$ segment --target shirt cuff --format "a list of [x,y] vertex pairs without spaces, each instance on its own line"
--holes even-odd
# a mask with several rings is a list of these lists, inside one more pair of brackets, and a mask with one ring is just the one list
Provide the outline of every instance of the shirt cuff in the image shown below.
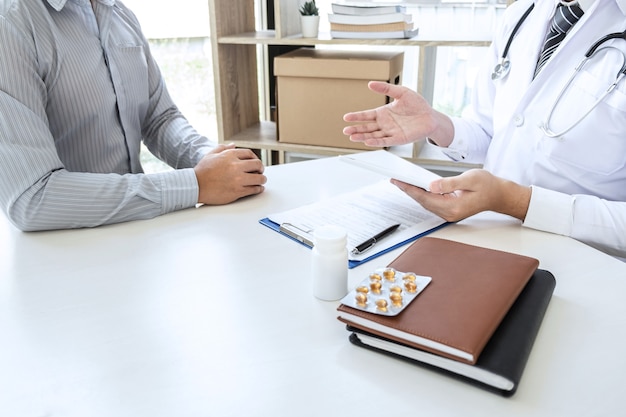
[[428,143],[439,148],[441,152],[453,161],[457,162],[461,162],[465,160],[466,156],[466,152],[451,148],[447,147],[442,147],[438,145],[431,139],[427,138]]
[[[428,138],[426,139],[428,143],[433,145],[439,148],[446,156],[452,160],[457,162],[461,162],[465,161],[468,155],[467,141],[460,139],[465,135],[459,135],[455,133],[455,136],[452,141],[448,147],[442,147],[436,144],[432,139]],[[458,119],[453,117],[451,120],[454,126],[455,132],[459,132],[464,127],[459,124],[461,123]]]
[[161,185],[162,201],[161,210],[162,214],[187,208],[194,207],[198,202],[199,188],[196,175],[193,168],[186,168],[154,174]]
[[523,226],[539,230],[567,236],[571,236],[573,223],[573,204],[574,198],[570,195],[550,190],[535,186],[531,186],[532,193],[529,206]]

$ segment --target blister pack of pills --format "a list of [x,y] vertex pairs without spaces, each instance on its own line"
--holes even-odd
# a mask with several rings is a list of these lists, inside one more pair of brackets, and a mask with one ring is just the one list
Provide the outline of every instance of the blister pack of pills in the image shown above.
[[430,277],[423,276],[410,272],[401,272],[389,267],[376,269],[353,290],[348,293],[341,301],[342,304],[361,310],[376,314],[390,316],[394,316],[398,314],[412,302],[426,287],[431,281]]

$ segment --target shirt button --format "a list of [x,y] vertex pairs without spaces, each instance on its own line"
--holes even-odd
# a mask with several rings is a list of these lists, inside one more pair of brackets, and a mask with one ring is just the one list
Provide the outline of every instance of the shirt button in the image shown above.
[[523,125],[524,123],[524,119],[523,115],[516,115],[515,117],[514,115],[513,121],[515,125],[515,126],[519,127]]

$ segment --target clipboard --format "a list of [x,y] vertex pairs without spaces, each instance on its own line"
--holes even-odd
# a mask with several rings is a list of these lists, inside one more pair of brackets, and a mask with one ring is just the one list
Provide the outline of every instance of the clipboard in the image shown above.
[[[311,233],[297,228],[292,225],[286,224],[281,225],[273,221],[270,218],[266,217],[259,220],[259,223],[273,230],[310,249],[313,247],[313,238]],[[351,269],[370,261],[398,248],[408,244],[420,238],[448,225],[450,223],[444,223],[421,233],[417,234],[390,247],[379,251],[373,251],[371,255],[363,259],[360,260],[348,259],[348,268]]]
[[[347,192],[293,208],[273,213],[260,220],[260,223],[281,234],[309,248],[313,246],[313,231],[320,226],[331,224],[344,228],[347,232],[349,255],[349,267],[353,268],[409,243],[448,224],[446,220],[427,210],[393,184],[386,180],[379,181]],[[365,252],[353,253],[353,249],[396,224],[398,228]]]

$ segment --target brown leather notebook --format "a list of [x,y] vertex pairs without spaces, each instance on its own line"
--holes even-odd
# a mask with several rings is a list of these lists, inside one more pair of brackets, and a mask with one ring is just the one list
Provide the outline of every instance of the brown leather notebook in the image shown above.
[[433,281],[399,315],[390,317],[367,312],[341,304],[338,308],[339,320],[349,325],[389,339],[466,363],[475,364],[482,350],[539,265],[539,261],[534,258],[433,237],[423,237],[411,245],[388,266],[402,272],[413,272],[419,275],[430,276]]

